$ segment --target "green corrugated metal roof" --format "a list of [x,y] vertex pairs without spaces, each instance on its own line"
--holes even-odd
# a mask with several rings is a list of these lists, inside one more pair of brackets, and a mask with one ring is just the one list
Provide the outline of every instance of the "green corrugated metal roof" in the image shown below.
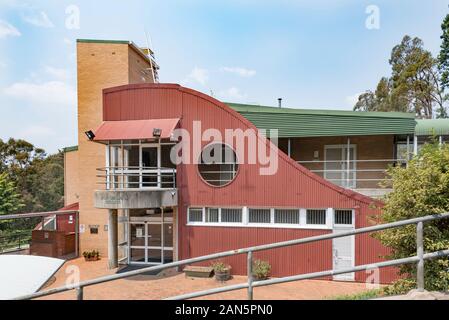
[[431,119],[427,120],[417,120],[416,133],[416,135],[421,136],[434,135],[449,135],[449,119]]
[[261,129],[279,129],[279,137],[304,137],[337,136],[374,135],[401,134],[413,134],[415,130],[416,122],[413,114],[408,113],[388,112],[363,112],[328,110],[296,109],[229,103],[225,103],[229,106],[241,114],[250,121],[257,127]]

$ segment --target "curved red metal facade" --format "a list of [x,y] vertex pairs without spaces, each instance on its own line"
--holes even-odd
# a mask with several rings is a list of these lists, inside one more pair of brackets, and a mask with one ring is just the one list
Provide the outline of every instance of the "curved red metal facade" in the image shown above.
[[[234,181],[225,187],[216,188],[205,183],[198,174],[196,164],[183,164],[178,166],[178,195],[179,259],[232,249],[327,233],[331,231],[320,230],[241,227],[217,227],[187,226],[187,207],[192,206],[217,206],[230,207],[234,206],[290,208],[321,208],[354,209],[356,213],[356,229],[369,225],[369,217],[378,215],[381,211],[372,206],[382,204],[370,198],[346,189],[341,188],[323,179],[304,168],[279,150],[278,169],[276,175],[259,175],[260,164],[239,164],[239,171]],[[256,129],[254,125],[239,114],[216,99],[187,88],[172,84],[137,84],[105,89],[103,93],[103,105],[104,121],[181,118],[179,127],[192,133],[194,120],[201,121],[202,131],[211,128],[220,130],[224,136],[225,129]],[[273,276],[281,276],[332,269],[332,248],[331,241],[310,244],[256,253],[256,257],[269,260],[273,267]],[[356,236],[355,255],[357,265],[379,261],[389,251],[368,235]],[[236,274],[246,273],[246,257],[240,256],[227,259]],[[395,272],[392,268],[380,270],[381,282],[388,282],[396,278]],[[278,148],[264,137],[259,135],[258,139],[269,148]],[[357,273],[356,281],[365,281],[366,273]]]

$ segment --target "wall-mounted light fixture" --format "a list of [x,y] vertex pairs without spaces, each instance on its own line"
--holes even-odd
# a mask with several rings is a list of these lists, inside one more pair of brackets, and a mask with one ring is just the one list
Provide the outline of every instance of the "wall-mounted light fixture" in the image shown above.
[[160,138],[162,134],[162,129],[158,128],[154,128],[153,131],[153,137],[158,138]]
[[93,131],[91,130],[87,131],[85,133],[88,138],[88,139],[92,141],[95,137],[95,135]]

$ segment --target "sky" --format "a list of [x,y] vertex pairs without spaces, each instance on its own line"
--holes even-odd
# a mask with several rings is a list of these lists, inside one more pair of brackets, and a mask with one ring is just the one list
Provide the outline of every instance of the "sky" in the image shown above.
[[206,1],[198,0],[170,1],[129,0],[125,1],[50,0],[30,1],[0,0],[0,139],[23,138],[52,153],[77,143],[76,45],[76,39],[130,40],[141,46],[147,46],[146,33],[160,68],[160,81],[166,83],[178,83],[213,96],[222,101],[269,105],[276,105],[278,97],[282,97],[284,107],[351,110],[359,94],[375,87],[381,76],[388,76],[391,71],[388,61],[391,50],[406,35],[421,37],[426,47],[436,56],[440,47],[441,23],[448,10],[449,0],[370,0],[327,0],[279,1],[248,0]]

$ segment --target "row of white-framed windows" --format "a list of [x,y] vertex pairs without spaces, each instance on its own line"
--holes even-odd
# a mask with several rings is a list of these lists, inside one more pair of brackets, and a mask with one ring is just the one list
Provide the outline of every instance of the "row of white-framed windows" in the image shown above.
[[201,225],[211,225],[260,226],[294,228],[308,228],[331,229],[333,224],[344,224],[349,225],[353,224],[353,211],[349,209],[292,209],[247,207],[239,208],[214,208],[210,207],[200,208],[191,207],[188,211],[188,224]]

